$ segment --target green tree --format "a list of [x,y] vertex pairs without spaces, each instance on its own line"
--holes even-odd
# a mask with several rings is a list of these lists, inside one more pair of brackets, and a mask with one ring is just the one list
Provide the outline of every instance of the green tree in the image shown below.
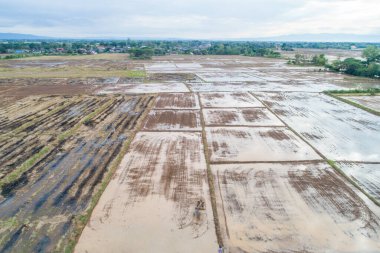
[[366,57],[367,62],[369,63],[373,62],[380,61],[380,49],[377,47],[372,45],[367,47],[363,50],[362,55],[365,59]]
[[380,65],[374,62],[373,62],[369,64],[367,70],[367,76],[372,77],[380,77]]
[[320,66],[324,66],[326,65],[328,61],[324,54],[319,54],[321,55],[314,55],[312,59],[312,63],[315,65]]
[[129,50],[130,56],[133,59],[151,59],[151,56],[152,58],[154,52],[152,48],[144,47],[140,48],[133,48]]

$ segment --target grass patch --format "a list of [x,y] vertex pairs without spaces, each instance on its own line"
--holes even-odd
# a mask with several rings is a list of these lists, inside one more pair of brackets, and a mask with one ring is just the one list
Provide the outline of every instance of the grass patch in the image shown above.
[[126,76],[124,77],[133,78],[145,78],[147,76],[145,71],[141,70],[127,70],[126,72]]
[[94,117],[102,112],[108,108],[115,100],[111,99],[96,110],[88,115],[84,118],[78,123],[70,129],[58,135],[56,141],[50,145],[43,148],[37,153],[24,162],[24,163],[0,180],[0,191],[2,191],[5,186],[11,184],[19,179],[22,175],[24,173],[30,169],[34,165],[39,161],[48,153],[54,148],[51,147],[57,146],[75,134],[85,121],[91,121]]
[[[4,220],[0,220],[0,231],[3,232],[17,227],[18,225],[19,227],[19,222],[16,217],[11,217],[11,218]],[[2,245],[3,246],[7,239],[8,241],[9,237],[9,234],[4,233],[6,234],[0,238],[0,245]]]
[[370,88],[366,89],[361,89],[343,90],[330,90],[325,92],[325,93],[336,94],[351,94],[349,95],[356,94],[364,94],[373,95],[380,94],[380,88]]
[[61,143],[73,135],[82,125],[86,125],[90,122],[91,122],[94,117],[101,113],[109,107],[114,101],[112,98],[111,100],[107,102],[97,109],[91,113],[89,114],[78,123],[70,129],[58,135],[57,140],[60,144]]
[[115,54],[111,54],[103,53],[105,54],[87,55],[60,55],[44,56],[30,57],[26,59],[17,59],[20,60],[26,61],[29,60],[124,60],[128,59],[129,55],[127,54],[123,54],[119,53]]
[[18,221],[16,217],[12,217],[6,220],[0,220],[0,226],[1,230],[6,230],[17,226],[19,222]]
[[[34,125],[37,122],[31,121],[29,122],[24,124],[12,131],[13,132],[16,134],[17,134],[23,131],[29,127]],[[63,105],[57,107],[45,114],[43,115],[46,117],[48,117],[58,112],[63,109],[67,106],[67,104],[63,104]]]
[[125,68],[117,69],[111,69],[104,67],[80,66],[64,66],[62,67],[36,67],[14,68],[10,68],[0,67],[0,78],[91,78],[89,77],[96,78],[113,77],[140,78],[145,78],[147,73],[143,70],[129,70]]
[[47,154],[49,153],[51,149],[49,146],[46,146],[43,148],[37,153],[31,157],[18,167],[10,173],[0,180],[0,190],[4,190],[3,189],[4,186],[12,183],[19,179],[22,175],[24,173],[27,171]]

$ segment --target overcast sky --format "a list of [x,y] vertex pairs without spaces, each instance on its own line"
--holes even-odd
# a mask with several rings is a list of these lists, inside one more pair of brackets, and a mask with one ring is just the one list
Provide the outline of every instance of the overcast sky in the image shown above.
[[73,37],[131,37],[194,38],[212,39],[225,38],[250,38],[274,36],[292,34],[327,33],[371,34],[376,35],[380,34],[380,0],[254,0],[100,0],[0,0],[0,32],[24,33],[50,36]]

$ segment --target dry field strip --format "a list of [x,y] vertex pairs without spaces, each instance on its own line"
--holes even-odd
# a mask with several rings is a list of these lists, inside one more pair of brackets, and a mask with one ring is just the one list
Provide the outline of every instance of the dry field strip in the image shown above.
[[[226,253],[273,252],[380,252],[380,145],[380,117],[321,93],[322,91],[352,88],[380,87],[379,81],[326,72],[313,67],[288,66],[285,60],[236,56],[189,56],[177,55],[157,57],[150,61],[129,61],[126,55],[101,55],[84,57],[45,57],[25,60],[4,61],[0,66],[8,71],[0,80],[0,252],[100,252],[217,252],[218,245],[223,245]],[[376,96],[357,96],[346,98],[374,109],[379,103]],[[61,71],[66,71],[68,78],[59,77]],[[48,71],[39,77],[33,71]]]

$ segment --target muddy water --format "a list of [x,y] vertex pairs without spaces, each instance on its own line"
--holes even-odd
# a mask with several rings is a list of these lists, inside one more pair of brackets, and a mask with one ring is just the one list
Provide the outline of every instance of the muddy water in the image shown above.
[[354,188],[346,184],[342,178],[325,163],[312,163],[270,164],[218,165],[212,165],[212,171],[216,177],[218,210],[219,218],[229,252],[356,252],[377,252],[380,248],[380,227],[379,208],[371,209],[365,203],[357,194]]
[[285,128],[257,127],[206,127],[206,134],[212,162],[222,162],[273,161],[284,161],[307,160],[317,160],[321,159],[311,148],[292,132]]
[[380,111],[380,96],[343,96],[343,98],[347,99],[362,105],[374,110],[379,111]]
[[[201,133],[149,133],[139,132],[132,143],[130,151],[125,157],[111,182],[102,196],[95,210],[76,247],[76,252],[189,252],[215,252],[217,248],[215,232],[206,175],[206,166],[202,148]],[[205,208],[197,219],[193,214],[196,204],[199,199],[205,201]]]
[[127,84],[118,84],[111,86],[106,87],[97,92],[99,93],[97,94],[102,94],[125,93],[151,93],[174,92],[189,92],[189,90],[184,83],[172,83],[166,82],[168,83],[149,83]]
[[380,164],[358,163],[341,162],[337,163],[340,168],[359,185],[368,193],[380,202]]
[[208,126],[216,125],[231,126],[283,126],[285,125],[273,114],[266,108],[257,108],[235,109],[226,109],[203,109],[203,113],[205,118],[205,124]]
[[197,74],[200,78],[206,82],[256,82],[262,82],[263,80],[262,78],[256,77],[252,75],[250,75],[246,73],[236,72],[222,72],[218,73],[199,73]]
[[330,97],[322,94],[310,93],[257,93],[259,99],[269,106],[275,113],[291,127],[300,134],[329,159],[337,160],[356,161],[380,161],[380,118],[367,112]]

